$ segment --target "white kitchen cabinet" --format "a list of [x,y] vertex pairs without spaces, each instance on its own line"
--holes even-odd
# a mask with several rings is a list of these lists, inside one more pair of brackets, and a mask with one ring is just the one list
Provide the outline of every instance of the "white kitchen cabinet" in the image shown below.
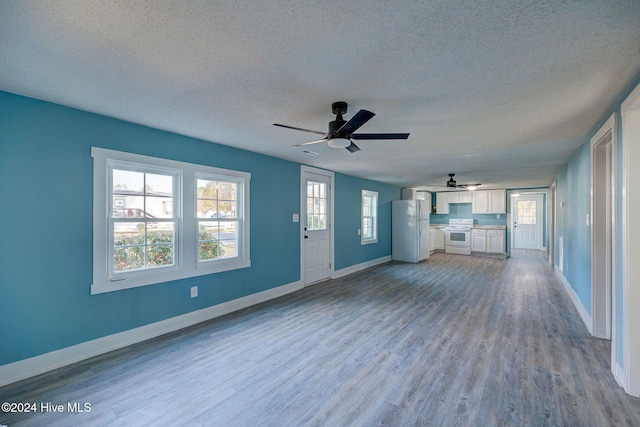
[[431,228],[430,233],[430,251],[433,253],[435,250],[435,229],[433,228]]
[[436,193],[436,214],[449,214],[449,194],[451,194],[452,193],[443,192],[439,192],[441,193]]
[[431,242],[432,246],[431,245],[432,250],[445,250],[445,233],[443,228],[437,227],[431,227],[431,238],[432,238]]
[[449,195],[449,203],[472,203],[473,199],[473,192],[471,191],[461,191],[459,192],[454,192],[448,193]]
[[487,230],[487,253],[505,253],[505,230]]
[[483,229],[475,229],[475,228],[471,230],[471,252],[487,252],[487,230]]
[[472,214],[501,214],[506,213],[506,190],[476,190],[473,194]]

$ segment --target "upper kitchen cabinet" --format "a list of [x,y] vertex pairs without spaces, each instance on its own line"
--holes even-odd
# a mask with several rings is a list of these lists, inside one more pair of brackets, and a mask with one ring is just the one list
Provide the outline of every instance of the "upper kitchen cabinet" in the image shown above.
[[449,205],[450,201],[449,200],[449,195],[453,193],[443,192],[436,193],[436,214],[450,214]]
[[449,195],[449,203],[472,203],[472,192],[470,191],[463,191],[459,192],[452,192],[448,193]]
[[473,192],[472,214],[502,214],[506,213],[506,190],[483,190],[479,191],[477,190]]

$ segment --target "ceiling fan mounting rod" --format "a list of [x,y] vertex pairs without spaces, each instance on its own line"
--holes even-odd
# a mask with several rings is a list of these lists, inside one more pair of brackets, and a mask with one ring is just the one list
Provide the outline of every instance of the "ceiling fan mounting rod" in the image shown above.
[[332,108],[333,114],[338,115],[342,115],[347,113],[347,109],[348,105],[346,102],[340,101],[339,102],[335,102],[332,104]]

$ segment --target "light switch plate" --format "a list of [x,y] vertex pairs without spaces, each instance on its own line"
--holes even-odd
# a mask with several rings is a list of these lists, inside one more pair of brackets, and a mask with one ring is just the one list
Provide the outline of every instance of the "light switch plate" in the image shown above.
[[292,216],[292,220],[294,223],[298,223],[299,221],[299,214],[293,214]]
[[196,286],[194,286],[190,288],[191,298],[194,298],[198,296],[198,287]]

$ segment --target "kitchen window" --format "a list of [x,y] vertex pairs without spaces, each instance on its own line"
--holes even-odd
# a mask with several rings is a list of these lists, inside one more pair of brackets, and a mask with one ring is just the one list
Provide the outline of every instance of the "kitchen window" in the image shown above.
[[377,192],[366,190],[362,190],[361,231],[361,244],[369,244],[377,242],[377,216],[378,194]]
[[94,267],[91,293],[96,294],[236,269],[250,267],[249,248],[249,188],[250,174],[241,172],[103,149],[93,147],[92,152],[94,163],[94,223],[93,237]]

